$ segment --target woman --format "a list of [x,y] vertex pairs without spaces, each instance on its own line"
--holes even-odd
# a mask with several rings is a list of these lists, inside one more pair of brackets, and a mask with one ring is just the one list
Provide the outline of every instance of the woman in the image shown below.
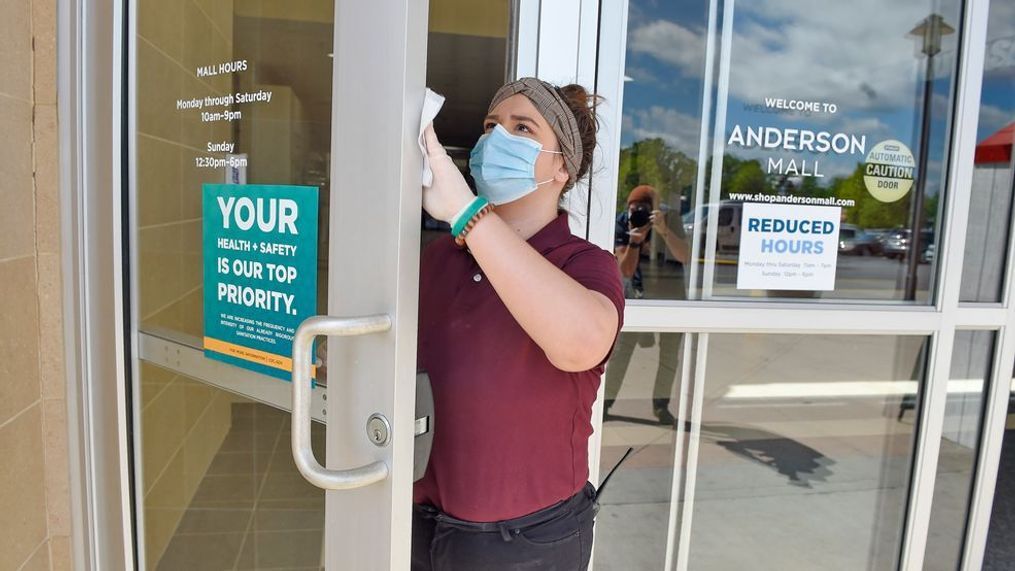
[[423,191],[423,207],[432,217],[452,224],[452,234],[428,245],[421,262],[419,364],[430,376],[435,398],[435,434],[427,473],[414,487],[413,569],[455,570],[462,569],[586,569],[590,556],[596,491],[587,480],[587,440],[592,431],[591,410],[599,380],[622,322],[624,295],[614,255],[572,235],[559,200],[591,168],[596,126],[591,97],[577,84],[559,88],[531,77],[507,84],[495,94],[469,165],[480,196],[475,197],[429,126],[426,132],[428,155],[434,174],[434,184]]

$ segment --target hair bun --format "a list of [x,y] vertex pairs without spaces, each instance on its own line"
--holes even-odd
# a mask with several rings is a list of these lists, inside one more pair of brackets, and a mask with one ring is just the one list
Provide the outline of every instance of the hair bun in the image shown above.
[[582,147],[581,163],[578,171],[577,178],[583,178],[590,170],[596,143],[596,134],[599,126],[594,107],[603,99],[599,96],[588,92],[585,87],[578,84],[568,84],[558,89],[575,117],[581,139]]
[[601,98],[597,95],[591,94],[582,85],[576,84],[569,84],[560,88],[561,93],[568,102],[576,107],[593,108]]

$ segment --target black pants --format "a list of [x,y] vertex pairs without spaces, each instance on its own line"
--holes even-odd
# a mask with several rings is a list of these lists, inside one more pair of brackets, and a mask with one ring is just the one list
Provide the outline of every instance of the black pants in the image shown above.
[[414,504],[411,571],[442,571],[477,570],[492,571],[522,569],[529,570],[586,571],[591,556],[594,520],[598,507],[595,489],[591,483],[586,483],[585,487],[569,499],[527,515],[498,522],[481,523],[459,520],[441,512],[431,506]]

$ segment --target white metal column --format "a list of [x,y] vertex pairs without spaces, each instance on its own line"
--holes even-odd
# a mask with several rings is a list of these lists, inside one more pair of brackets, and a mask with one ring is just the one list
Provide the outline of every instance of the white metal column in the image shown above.
[[933,337],[927,375],[921,396],[918,437],[900,568],[915,571],[922,569],[933,502],[947,398],[947,392],[956,328],[963,325],[958,307],[968,215],[983,65],[987,17],[987,1],[969,0],[965,3],[960,53],[963,55],[953,87],[955,111],[950,121],[952,130],[948,161],[942,256],[938,266],[936,305],[943,318],[939,329]]
[[[963,312],[970,315],[974,312],[1000,316],[1003,322],[995,344],[995,352],[982,424],[981,438],[965,540],[965,549],[962,571],[972,571],[980,568],[984,559],[997,478],[1014,476],[999,474],[1000,457],[1005,433],[1015,360],[1015,309],[1012,304],[1015,296],[1015,231],[1009,227],[1004,288],[1001,304],[976,304],[977,310],[963,304]],[[972,7],[967,6],[970,30],[968,43],[964,41],[963,50],[967,55],[968,76],[963,82],[973,82],[976,95],[975,110],[970,112],[964,104],[960,109],[964,120],[970,122],[965,137],[972,140],[961,142],[969,147],[967,156],[972,159],[974,148],[985,54],[990,0],[966,0]],[[1010,188],[1015,189],[1015,160],[1011,169]],[[966,174],[966,180],[970,180],[972,175],[971,160]],[[1015,221],[1015,204],[1009,221]],[[967,102],[968,107],[974,107],[974,102]]]

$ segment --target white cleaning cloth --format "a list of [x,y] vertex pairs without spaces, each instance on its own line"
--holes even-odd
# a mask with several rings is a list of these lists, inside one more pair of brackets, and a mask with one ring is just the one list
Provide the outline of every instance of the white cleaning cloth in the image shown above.
[[423,105],[420,123],[418,143],[423,159],[422,181],[423,187],[431,187],[433,180],[433,174],[429,162],[424,137],[424,130],[429,123],[436,117],[443,105],[445,97],[427,88]]

